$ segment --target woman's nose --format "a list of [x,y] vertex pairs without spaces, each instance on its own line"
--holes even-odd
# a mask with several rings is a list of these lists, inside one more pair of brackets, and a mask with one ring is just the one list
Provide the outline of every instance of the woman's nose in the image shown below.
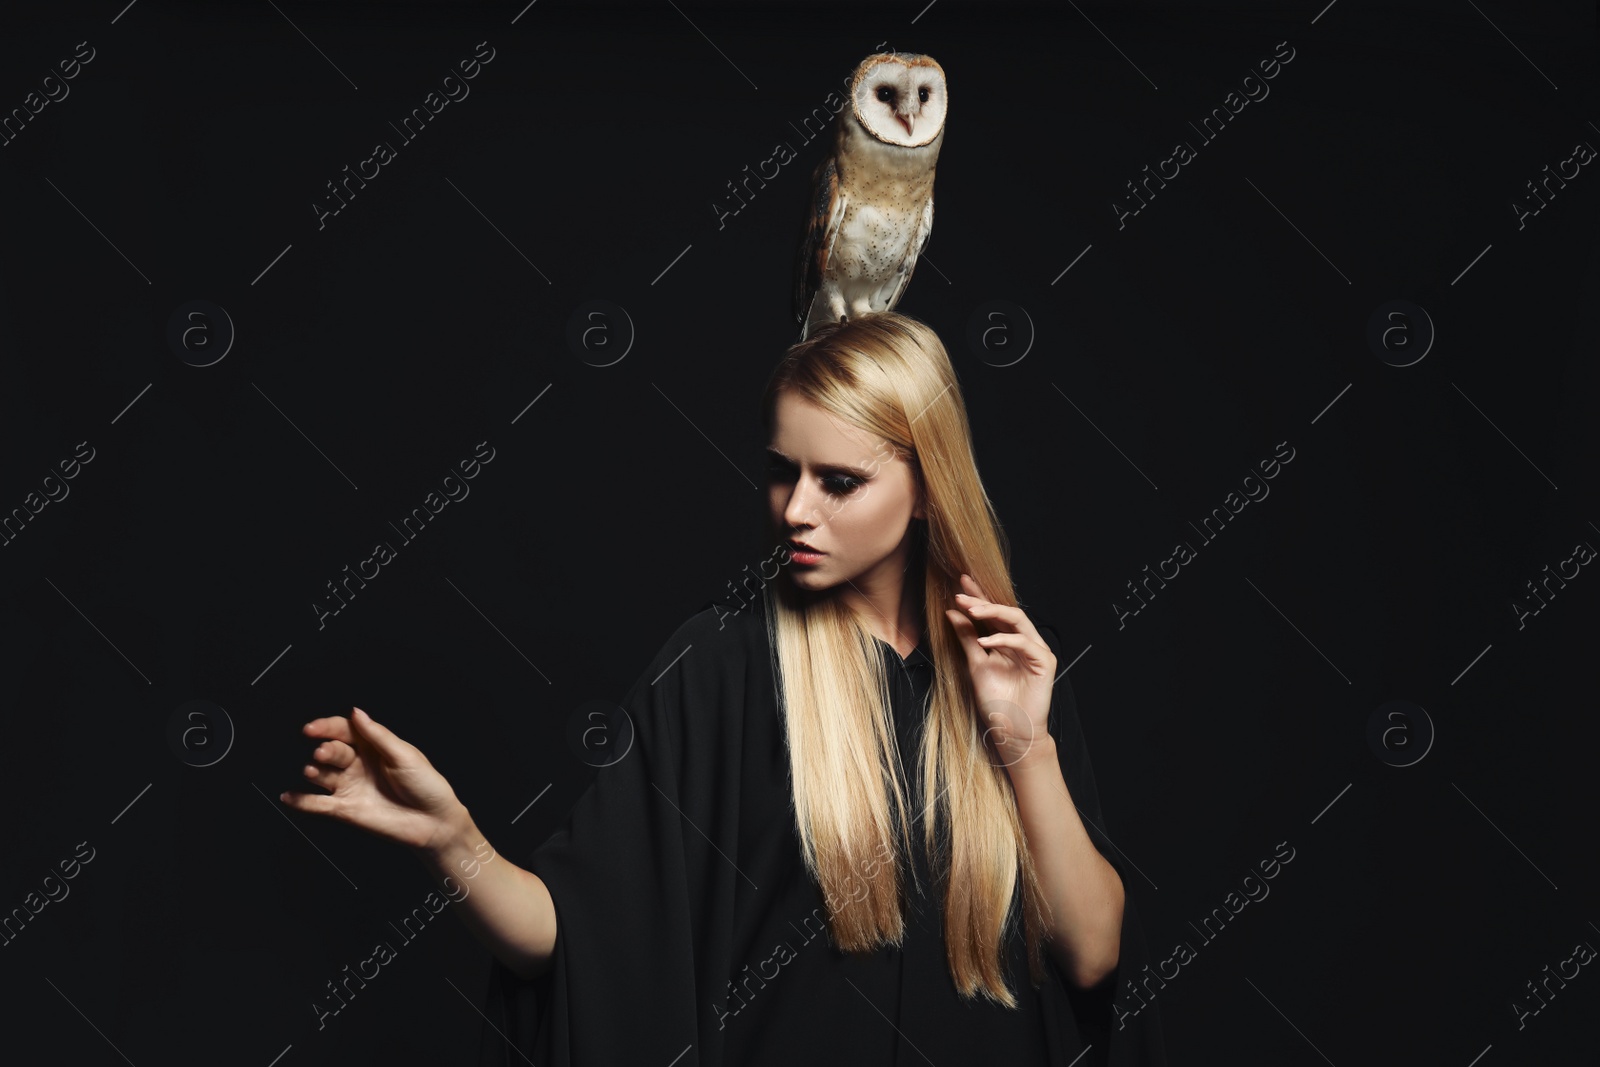
[[794,487],[790,493],[784,513],[784,519],[791,528],[800,528],[812,525],[818,513],[803,479],[797,479]]

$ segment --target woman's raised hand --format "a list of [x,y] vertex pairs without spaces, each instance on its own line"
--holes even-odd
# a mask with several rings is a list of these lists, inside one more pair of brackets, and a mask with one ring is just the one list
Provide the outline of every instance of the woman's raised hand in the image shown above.
[[351,716],[320,717],[305,724],[302,731],[309,737],[322,738],[304,772],[308,779],[329,790],[329,794],[283,792],[279,800],[298,810],[328,815],[397,842],[425,850],[444,841],[465,816],[465,809],[446,780],[417,748],[399,737],[357,707]]

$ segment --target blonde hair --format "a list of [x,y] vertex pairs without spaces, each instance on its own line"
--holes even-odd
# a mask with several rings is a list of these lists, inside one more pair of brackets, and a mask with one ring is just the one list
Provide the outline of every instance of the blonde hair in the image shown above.
[[[771,375],[762,398],[763,421],[770,434],[779,395],[787,392],[878,438],[909,464],[924,494],[926,520],[916,520],[907,582],[920,572],[927,643],[935,674],[915,774],[929,868],[944,887],[944,931],[950,972],[959,994],[1018,1007],[1005,979],[1004,943],[1014,923],[1019,879],[1031,982],[1038,987],[1043,975],[1044,900],[1019,816],[1009,774],[990,753],[973,700],[965,653],[942,611],[961,590],[959,574],[970,573],[994,603],[1016,606],[1008,542],[977,471],[964,403],[948,353],[931,327],[896,312],[875,312],[821,325],[787,351]],[[900,767],[885,667],[874,636],[833,588],[819,593],[794,586],[785,570],[768,594],[769,635],[782,696],[796,823],[806,866],[823,891],[834,941],[845,952],[865,952],[903,942],[902,871],[911,868],[906,772]],[[886,842],[895,842],[892,862],[877,862]]]

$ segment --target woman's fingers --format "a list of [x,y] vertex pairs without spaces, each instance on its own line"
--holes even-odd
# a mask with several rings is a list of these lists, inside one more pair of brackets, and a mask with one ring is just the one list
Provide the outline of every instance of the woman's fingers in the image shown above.
[[382,725],[358,707],[353,709],[351,720],[362,737],[369,741],[390,763],[402,760],[409,756],[413,747]]
[[330,740],[319,745],[312,751],[312,758],[318,762],[332,767],[341,769],[348,768],[354,760],[356,756],[355,750],[348,744],[342,741]]
[[318,737],[352,743],[355,739],[349,720],[343,716],[333,716],[314,719],[306,723],[302,729],[307,736]]
[[307,764],[302,771],[303,776],[332,792],[336,792],[341,781],[342,769],[326,767],[315,764]]
[[988,653],[975,641],[978,636],[974,621],[962,612],[954,609],[947,609],[946,615],[968,660],[969,669],[974,670],[986,660]]
[[337,801],[332,796],[316,794],[286,791],[281,793],[279,799],[286,805],[297,810],[320,814],[334,814]]
[[984,596],[979,585],[967,574],[961,574],[960,580],[966,592],[957,595],[966,610],[996,627],[1022,633],[1043,642],[1032,622],[1020,607],[998,604]]

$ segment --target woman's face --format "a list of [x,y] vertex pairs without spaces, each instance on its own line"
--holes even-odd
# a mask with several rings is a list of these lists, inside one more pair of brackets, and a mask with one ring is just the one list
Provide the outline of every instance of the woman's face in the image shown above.
[[[792,581],[801,588],[819,591],[849,580],[863,589],[890,576],[897,583],[905,568],[910,545],[909,520],[926,516],[913,467],[894,453],[888,443],[837,419],[790,391],[783,391],[776,402],[767,481],[770,517],[776,534],[795,553],[787,565]],[[798,539],[822,553],[814,558],[797,551],[790,539]]]

